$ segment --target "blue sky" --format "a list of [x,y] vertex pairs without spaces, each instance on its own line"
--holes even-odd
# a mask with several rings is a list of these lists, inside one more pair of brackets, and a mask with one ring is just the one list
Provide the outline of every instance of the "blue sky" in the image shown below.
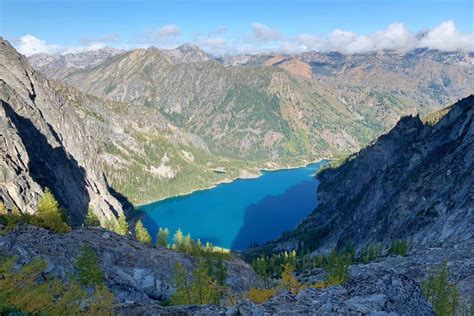
[[[456,43],[450,43],[446,48],[464,48],[469,45],[474,26],[473,0],[465,1],[446,0],[416,1],[400,0],[396,1],[380,0],[352,1],[347,0],[239,1],[224,0],[164,1],[61,0],[50,1],[34,0],[0,0],[0,34],[17,46],[29,41],[30,48],[55,52],[63,52],[68,49],[79,50],[89,47],[109,46],[127,48],[153,45],[168,48],[176,46],[184,42],[192,42],[217,53],[269,50],[298,51],[310,49],[323,50],[345,50],[355,52],[386,47],[373,42],[393,37],[392,33],[404,36],[403,43],[391,43],[388,48],[417,45],[412,38],[407,37],[406,31],[415,36],[421,31],[428,31],[444,24],[444,35],[448,38],[459,37]],[[396,25],[386,37],[377,37],[376,33],[386,31],[391,25]],[[332,39],[336,29],[346,33],[337,33],[338,38]],[[31,36],[26,39],[20,40],[27,35]],[[353,48],[346,49],[347,44]]]

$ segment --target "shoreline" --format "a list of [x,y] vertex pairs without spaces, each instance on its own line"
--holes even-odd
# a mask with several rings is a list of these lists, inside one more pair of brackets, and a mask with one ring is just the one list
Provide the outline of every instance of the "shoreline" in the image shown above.
[[185,196],[196,192],[201,191],[209,190],[215,188],[219,185],[232,183],[237,180],[243,180],[256,179],[262,176],[264,172],[270,172],[295,169],[306,167],[309,165],[320,162],[324,160],[330,160],[327,158],[316,158],[316,159],[305,163],[294,166],[284,167],[279,166],[274,168],[270,167],[257,168],[257,174],[246,176],[241,176],[233,177],[229,179],[225,179],[203,188],[198,188],[188,191],[190,192],[181,193],[171,196],[146,202],[140,204],[134,205],[134,208],[138,208],[162,201],[172,198]]

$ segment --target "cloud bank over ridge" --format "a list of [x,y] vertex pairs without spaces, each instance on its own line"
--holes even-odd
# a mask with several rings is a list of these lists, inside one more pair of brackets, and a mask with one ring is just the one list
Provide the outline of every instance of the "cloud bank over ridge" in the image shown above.
[[448,51],[462,50],[467,51],[474,51],[474,33],[464,33],[457,30],[454,22],[449,19],[430,29],[412,32],[402,23],[392,23],[385,29],[368,34],[360,35],[348,30],[336,29],[326,36],[320,36],[310,32],[289,36],[264,24],[256,22],[251,24],[249,33],[236,36],[230,35],[228,29],[224,27],[210,31],[206,34],[194,34],[187,36],[180,27],[174,24],[164,25],[154,30],[148,30],[138,34],[126,42],[122,42],[119,34],[103,35],[93,39],[81,40],[81,45],[71,47],[51,44],[30,34],[21,37],[14,41],[14,44],[19,51],[27,56],[38,53],[57,54],[63,54],[94,50],[102,48],[112,44],[116,47],[128,49],[138,47],[154,46],[168,48],[176,47],[185,42],[190,42],[201,47],[206,51],[217,55],[266,52],[289,53],[298,53],[306,51],[317,51],[321,52],[336,51],[346,54],[363,53],[384,50],[393,50],[406,51],[418,48],[427,48]]

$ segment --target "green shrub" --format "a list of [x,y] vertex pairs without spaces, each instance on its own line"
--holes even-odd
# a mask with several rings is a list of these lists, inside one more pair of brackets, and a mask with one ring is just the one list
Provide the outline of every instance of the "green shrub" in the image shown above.
[[431,303],[436,314],[437,315],[449,316],[458,314],[457,312],[463,309],[460,299],[459,291],[455,285],[449,282],[449,272],[446,261],[433,269],[427,279],[422,282],[421,286],[426,297]]
[[408,248],[406,240],[400,240],[394,239],[396,240],[392,240],[391,246],[388,251],[388,254],[393,255],[395,255],[406,256],[407,252],[407,248]]
[[370,245],[361,251],[360,258],[361,262],[367,263],[376,259],[380,257],[382,253],[382,245],[380,244],[376,244],[374,245]]
[[326,275],[326,285],[338,285],[343,284],[347,282],[349,278],[349,266],[351,262],[351,258],[350,255],[344,254],[338,254],[336,251],[332,251],[326,258],[325,262],[323,265],[323,269]]
[[96,227],[100,226],[100,222],[98,218],[95,214],[93,209],[91,208],[89,208],[86,215],[84,222],[85,225],[88,226],[92,227]]
[[16,258],[0,258],[0,274],[3,276],[0,279],[0,314],[3,315],[69,315],[73,316],[78,315],[112,315],[114,298],[113,294],[104,286],[100,285],[94,288],[92,292],[85,292],[78,283],[73,280],[63,282],[59,278],[53,277],[43,273],[46,267],[45,260],[35,260],[23,266],[18,272],[12,269],[16,262]]
[[312,258],[312,267],[315,268],[321,268],[323,266],[325,259],[323,255],[321,254],[317,255]]

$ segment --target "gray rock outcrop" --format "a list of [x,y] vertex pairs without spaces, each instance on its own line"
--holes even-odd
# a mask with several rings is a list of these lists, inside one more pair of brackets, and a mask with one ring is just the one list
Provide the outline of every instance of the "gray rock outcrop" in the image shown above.
[[119,315],[193,315],[318,315],[435,315],[432,309],[425,299],[420,288],[415,282],[400,274],[384,271],[384,272],[360,274],[343,286],[335,286],[319,290],[312,288],[304,290],[297,295],[286,293],[277,296],[262,304],[256,304],[249,301],[241,301],[234,306],[228,307],[219,307],[211,305],[199,306],[187,306],[163,307],[156,305],[146,305],[134,304],[122,306],[118,311]]
[[[129,237],[124,237],[100,228],[82,228],[63,235],[56,234],[41,228],[25,225],[16,228],[0,238],[0,256],[17,256],[19,264],[26,264],[37,258],[45,258],[47,265],[46,272],[64,278],[77,273],[74,266],[75,260],[81,250],[82,245],[87,244],[99,255],[101,268],[104,272],[107,286],[114,292],[118,303],[130,303],[150,304],[154,301],[169,299],[174,290],[174,271],[177,263],[183,265],[190,273],[195,268],[197,259],[191,256],[161,247],[155,248],[143,244]],[[226,284],[235,292],[246,291],[255,281],[255,275],[251,267],[240,259],[234,257],[225,262],[228,273]]]
[[84,126],[72,107],[54,92],[49,82],[31,68],[26,58],[16,52],[7,41],[0,39],[0,168],[0,200],[10,209],[17,207],[21,212],[35,213],[36,204],[44,189],[48,187],[66,210],[72,224],[80,225],[89,207],[92,207],[103,224],[109,221],[114,221],[117,216],[123,212],[123,205],[114,196],[106,181],[97,158],[97,148]]

